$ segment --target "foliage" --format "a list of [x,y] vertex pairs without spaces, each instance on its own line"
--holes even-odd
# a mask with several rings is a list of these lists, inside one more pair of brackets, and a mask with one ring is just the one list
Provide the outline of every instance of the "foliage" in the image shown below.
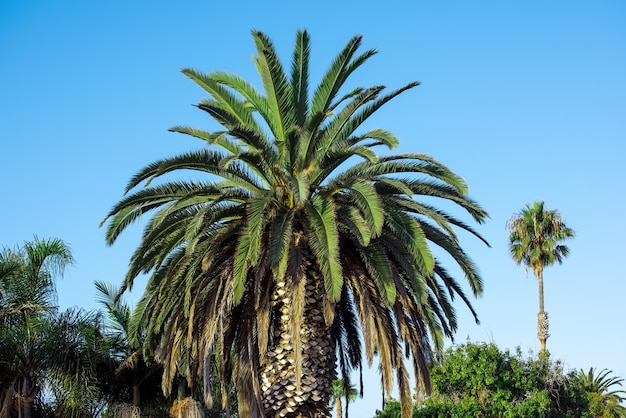
[[[434,366],[432,372],[433,391],[421,407],[414,406],[413,418],[442,417],[529,417],[572,417],[624,417],[624,407],[620,405],[626,392],[614,388],[621,385],[622,379],[609,376],[610,372],[605,370],[596,375],[593,368],[588,372],[565,372],[560,363],[551,361],[548,353],[540,353],[538,357],[524,357],[519,349],[514,353],[500,350],[496,345],[483,343],[467,343],[447,350],[441,363]],[[386,404],[383,411],[377,411],[376,418],[400,418],[400,403],[393,400]]]
[[82,416],[96,413],[101,404],[96,379],[96,365],[99,360],[99,343],[101,339],[96,315],[73,309],[62,312],[57,311],[55,281],[73,261],[70,249],[63,241],[56,239],[40,240],[36,238],[15,250],[5,248],[0,255],[0,271],[2,275],[2,292],[0,296],[0,416],[4,418],[18,415],[28,418],[34,413],[41,413],[47,408],[42,399],[47,394],[53,396],[55,412],[70,417]]
[[502,352],[493,344],[465,344],[448,351],[442,364],[434,367],[432,372],[433,384],[433,396],[425,402],[425,407],[417,416],[437,416],[443,410],[446,415],[458,416],[493,417],[503,416],[518,417],[557,416],[559,411],[566,411],[560,403],[564,397],[566,385],[566,379],[559,363],[552,363],[547,355],[543,355],[536,359],[524,359],[519,351],[513,355],[507,351]]
[[160,394],[159,387],[161,368],[153,362],[146,362],[143,356],[142,343],[145,333],[142,328],[133,328],[132,321],[133,309],[120,296],[118,290],[115,286],[96,280],[97,300],[105,310],[105,320],[104,325],[106,342],[113,372],[111,387],[112,391],[111,401],[117,404],[132,403],[136,407],[160,406],[165,409],[166,399]]
[[[400,402],[394,399],[391,399],[385,403],[382,411],[378,410],[376,411],[375,418],[402,418],[401,411],[401,407]],[[415,417],[417,409],[416,405],[413,405],[412,416]]]
[[523,210],[511,218],[508,225],[510,232],[510,254],[517,264],[523,263],[526,267],[531,269],[537,278],[545,267],[557,263],[561,264],[563,260],[569,253],[569,248],[560,242],[574,237],[574,231],[566,225],[559,211],[546,209],[543,201],[535,201],[532,205],[528,204]]
[[586,394],[589,405],[589,411],[592,417],[626,417],[626,407],[623,405],[626,400],[626,391],[620,389],[616,389],[617,386],[622,386],[623,378],[619,378],[614,376],[610,376],[612,372],[605,369],[597,373],[594,368],[590,368],[588,373],[581,369],[573,378],[574,384],[578,384]]

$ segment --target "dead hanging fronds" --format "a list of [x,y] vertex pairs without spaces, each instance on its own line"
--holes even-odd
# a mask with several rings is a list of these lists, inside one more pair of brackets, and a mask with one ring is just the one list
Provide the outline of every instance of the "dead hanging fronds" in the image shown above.
[[204,418],[204,414],[200,404],[201,403],[190,397],[175,400],[169,412],[171,418]]

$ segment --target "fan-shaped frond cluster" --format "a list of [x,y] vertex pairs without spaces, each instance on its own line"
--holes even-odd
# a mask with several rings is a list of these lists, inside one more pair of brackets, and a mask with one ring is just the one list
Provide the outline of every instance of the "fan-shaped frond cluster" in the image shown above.
[[[404,404],[410,402],[409,375],[403,359],[411,357],[414,372],[428,382],[428,364],[433,358],[432,351],[441,349],[443,335],[452,336],[457,320],[450,300],[457,294],[472,309],[459,283],[433,254],[433,244],[452,256],[476,296],[483,290],[478,270],[463,250],[455,230],[465,230],[481,239],[477,232],[461,220],[419,199],[451,201],[480,224],[488,214],[468,196],[468,188],[463,179],[430,157],[416,153],[381,157],[374,151],[378,147],[395,148],[399,140],[384,129],[363,129],[364,122],[388,101],[419,83],[411,83],[390,93],[382,86],[344,90],[349,76],[377,52],[373,49],[358,53],[362,38],[355,36],[337,56],[315,90],[309,91],[308,74],[310,43],[307,31],[298,32],[289,74],[282,65],[268,36],[253,31],[257,54],[254,59],[261,81],[261,90],[233,74],[218,72],[204,74],[188,68],[182,71],[210,95],[198,105],[222,127],[214,132],[179,126],[171,130],[201,139],[206,148],[154,162],[132,177],[127,189],[130,193],[107,214],[107,241],[112,244],[126,227],[150,212],[141,243],[133,255],[122,290],[131,286],[138,274],[151,274],[134,322],[148,324],[144,347],[164,365],[163,388],[169,393],[174,375],[184,373],[192,385],[202,377],[206,386],[211,355],[219,357],[221,385],[236,384],[241,416],[329,416],[328,401],[337,366],[349,386],[349,371],[361,367],[363,355],[370,365],[378,356],[384,389],[388,393],[397,381]],[[182,169],[198,172],[197,181],[159,180]],[[144,182],[146,187],[133,191]]]
[[528,204],[522,211],[512,217],[508,224],[510,232],[510,254],[518,264],[522,263],[533,270],[536,277],[544,267],[557,263],[561,264],[563,260],[569,253],[569,248],[561,242],[574,237],[574,231],[565,225],[559,211],[546,209],[543,201],[535,201],[532,205]]

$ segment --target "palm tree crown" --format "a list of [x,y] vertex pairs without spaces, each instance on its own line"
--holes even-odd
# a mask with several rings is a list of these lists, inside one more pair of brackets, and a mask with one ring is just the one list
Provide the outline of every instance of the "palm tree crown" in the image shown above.
[[528,204],[522,211],[512,217],[508,222],[510,251],[511,256],[517,264],[524,264],[526,268],[532,269],[533,273],[538,280],[539,292],[538,337],[542,346],[542,351],[545,351],[545,343],[549,335],[548,330],[548,319],[547,314],[544,310],[543,271],[544,267],[557,263],[561,264],[563,260],[569,253],[569,248],[561,242],[574,237],[574,231],[565,225],[560,214],[557,210],[549,210],[545,208],[543,201],[535,201],[532,205]]
[[[219,71],[207,74],[186,68],[183,72],[210,95],[197,105],[222,127],[213,132],[178,125],[170,130],[200,138],[207,147],[152,163],[133,176],[125,191],[130,192],[144,182],[146,187],[125,197],[107,215],[106,239],[111,245],[125,228],[146,213],[153,211],[121,289],[130,288],[139,273],[151,274],[141,304],[141,322],[148,324],[145,348],[157,347],[155,357],[164,365],[163,388],[168,393],[175,373],[184,373],[191,384],[204,375],[208,395],[208,367],[212,353],[219,355],[221,385],[236,384],[241,416],[329,416],[329,399],[337,365],[345,380],[353,368],[361,368],[363,352],[369,365],[378,354],[384,390],[387,394],[397,380],[406,411],[410,411],[410,388],[403,356],[412,357],[414,372],[427,378],[433,349],[441,350],[444,335],[452,336],[457,322],[451,299],[457,294],[475,314],[462,288],[431,251],[432,243],[447,252],[463,272],[473,294],[480,295],[483,286],[477,269],[460,246],[455,229],[465,230],[485,241],[468,224],[428,203],[417,200],[419,196],[453,202],[481,224],[488,214],[468,196],[468,188],[463,179],[430,157],[422,154],[376,155],[375,147],[396,148],[399,140],[385,129],[360,130],[365,121],[388,101],[419,84],[414,82],[387,93],[384,86],[344,88],[349,76],[376,53],[375,49],[358,53],[362,38],[356,35],[337,56],[312,95],[309,90],[309,36],[305,30],[297,33],[290,74],[285,71],[268,36],[253,30],[257,53],[254,60],[261,79],[262,91],[234,74]],[[190,169],[206,176],[198,180],[162,179],[163,175]]]
[[561,264],[563,260],[569,253],[569,248],[560,242],[574,237],[574,231],[566,226],[559,211],[545,209],[543,201],[535,201],[532,205],[528,204],[521,212],[513,216],[509,222],[510,238],[510,254],[517,264],[523,263],[526,267],[531,269],[537,278],[543,268],[557,263]]

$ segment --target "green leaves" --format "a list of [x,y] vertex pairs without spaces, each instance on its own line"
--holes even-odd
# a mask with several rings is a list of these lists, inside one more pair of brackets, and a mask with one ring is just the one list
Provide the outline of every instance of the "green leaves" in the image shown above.
[[379,197],[372,184],[356,178],[352,183],[346,185],[346,189],[350,191],[349,195],[353,200],[356,207],[360,210],[368,224],[368,226],[374,237],[381,235],[384,219],[384,214]]
[[323,274],[326,291],[328,298],[331,302],[336,302],[340,296],[343,283],[342,270],[339,258],[339,236],[335,221],[334,205],[330,199],[322,197],[319,195],[314,195],[305,207],[308,216],[310,231],[308,235],[309,239],[309,243],[317,259],[318,264]]
[[560,244],[560,242],[574,237],[576,233],[562,222],[560,211],[545,209],[543,201],[535,201],[532,205],[528,203],[522,211],[514,215],[507,223],[510,234],[509,238],[511,255],[517,264],[523,263],[527,268],[531,267],[537,278],[543,268],[557,262],[560,264],[569,253],[568,247]]
[[[281,152],[286,138],[286,133],[295,120],[293,101],[293,92],[283,70],[270,39],[264,34],[253,30],[252,35],[255,41],[258,55],[254,58],[263,84],[267,102],[270,112],[266,120],[270,127],[275,138],[275,143]],[[300,86],[300,82],[296,85]]]

